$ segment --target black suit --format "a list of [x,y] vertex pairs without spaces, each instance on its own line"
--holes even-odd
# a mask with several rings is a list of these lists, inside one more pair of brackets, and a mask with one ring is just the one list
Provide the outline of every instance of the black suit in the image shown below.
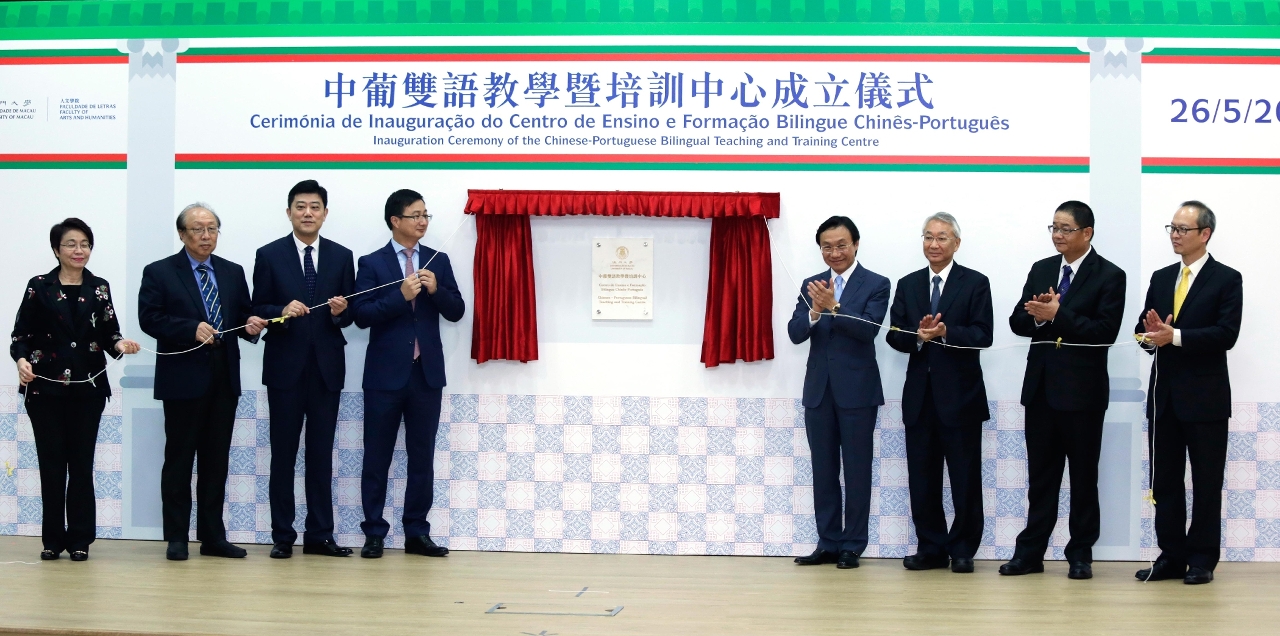
[[[337,317],[326,307],[320,307],[303,316],[271,324],[266,332],[262,383],[267,387],[270,416],[271,472],[269,483],[273,542],[291,544],[298,538],[293,526],[295,516],[294,467],[305,419],[306,442],[305,485],[307,508],[304,543],[317,544],[333,538],[332,457],[340,397],[345,377],[345,339],[341,330],[352,323],[354,313],[350,307]],[[253,306],[254,315],[273,318],[282,315],[285,306],[296,299],[311,308],[332,297],[350,295],[354,289],[354,262],[351,250],[325,238],[319,238],[314,251],[315,291],[308,293],[303,265],[293,234],[261,247],[255,256]]]
[[[198,344],[196,333],[199,323],[210,321],[186,249],[145,266],[139,292],[139,325],[145,333],[156,339],[159,352],[170,354],[157,356],[153,398],[164,401],[166,444],[161,480],[164,534],[166,541],[187,541],[191,509],[191,477],[194,460],[199,455],[197,491],[197,539],[206,542],[225,540],[226,535],[222,517],[231,436],[241,388],[237,336],[256,343],[258,338],[240,330],[184,354]],[[215,255],[209,258],[216,280],[224,330],[243,326],[251,314],[250,295],[242,267]]]
[[[1219,559],[1221,543],[1221,499],[1228,444],[1228,420],[1231,415],[1231,393],[1226,352],[1234,347],[1240,330],[1242,311],[1242,274],[1208,257],[1190,287],[1172,327],[1179,330],[1180,346],[1161,346],[1153,362],[1147,412],[1150,428],[1156,534],[1162,557],[1178,565],[1189,565],[1213,570]],[[1164,319],[1173,313],[1174,293],[1183,269],[1181,262],[1156,271],[1152,276],[1142,312],[1153,309]],[[1192,465],[1193,503],[1191,527],[1187,529],[1184,474],[1187,455]],[[1141,314],[1134,333],[1146,332]]]
[[[111,390],[105,373],[90,383],[65,384],[37,378],[33,383],[18,390],[26,395],[25,406],[31,420],[39,464],[43,513],[42,534],[44,548],[57,552],[86,550],[96,536],[96,507],[93,470],[95,449],[100,419]],[[85,269],[80,287],[60,285],[58,267],[48,273],[31,279],[25,289],[12,332],[11,355],[14,360],[26,359],[37,376],[81,382],[106,368],[105,353],[120,358],[115,346],[122,338],[108,283]]]
[[[890,325],[903,331],[889,331],[885,339],[894,349],[910,355],[902,396],[912,513],[918,539],[918,554],[940,557],[973,558],[981,541],[983,528],[981,433],[982,423],[990,418],[979,350],[944,347],[936,342],[920,343],[916,335],[904,331],[916,331],[922,317],[940,312],[947,331],[944,343],[958,347],[990,347],[993,340],[993,313],[990,286],[987,276],[954,263],[942,288],[936,310],[931,305],[933,271],[928,267],[899,279],[890,313]],[[950,533],[947,529],[942,497],[944,459],[949,472],[955,516]]]
[[1021,400],[1025,410],[1025,431],[1028,457],[1029,505],[1027,528],[1018,536],[1015,556],[1034,562],[1042,560],[1058,516],[1058,497],[1065,461],[1070,461],[1070,538],[1064,554],[1070,562],[1092,562],[1092,547],[1099,535],[1098,470],[1104,416],[1109,402],[1108,347],[1057,346],[1061,343],[1104,345],[1115,344],[1123,319],[1126,273],[1091,249],[1074,274],[1054,319],[1039,326],[1022,305],[1035,296],[1060,286],[1063,257],[1056,255],[1033,264],[1020,298],[1008,321],[1013,333],[1031,338]]

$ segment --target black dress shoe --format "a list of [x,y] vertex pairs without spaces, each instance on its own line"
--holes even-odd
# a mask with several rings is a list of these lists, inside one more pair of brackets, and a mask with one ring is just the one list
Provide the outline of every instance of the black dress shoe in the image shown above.
[[275,559],[284,559],[291,558],[292,554],[292,545],[285,543],[275,543],[269,553],[269,557]]
[[406,537],[404,548],[406,554],[416,554],[431,557],[445,557],[449,552],[448,548],[436,545],[427,535]]
[[836,565],[837,569],[851,569],[859,567],[859,554],[850,550],[841,550],[838,557]]
[[89,556],[87,550],[76,550],[69,553],[71,561],[76,562],[82,562],[88,560]]
[[1140,570],[1135,573],[1135,577],[1141,581],[1155,581],[1175,579],[1182,579],[1186,576],[1187,572],[1186,566],[1174,563],[1166,559],[1157,559],[1151,568],[1145,568]]
[[321,543],[304,544],[303,549],[304,554],[322,555],[336,557],[349,557],[354,551],[349,548],[338,546],[334,540],[330,538]]
[[954,573],[974,573],[974,562],[972,558],[959,557],[951,559],[951,571]]
[[382,537],[368,536],[365,543],[360,552],[361,558],[381,558],[383,555],[383,548],[384,540]]
[[1001,575],[1013,576],[1024,575],[1034,573],[1044,573],[1043,561],[1032,561],[1019,557],[1014,557],[1008,562],[1000,566],[999,571]]
[[948,557],[944,555],[928,555],[916,553],[908,556],[903,559],[903,565],[906,569],[916,571],[946,568],[949,563]]
[[816,549],[810,555],[797,557],[793,560],[796,564],[806,566],[828,564],[837,562],[837,553],[821,549]]
[[203,556],[211,556],[227,558],[243,558],[247,555],[247,551],[223,539],[224,540],[210,541],[202,542],[199,552]]
[[1188,585],[1193,585],[1206,584],[1212,582],[1214,578],[1213,571],[1203,568],[1195,566],[1191,566],[1188,570],[1184,578],[1184,583]]
[[1092,572],[1091,564],[1083,561],[1071,562],[1068,575],[1070,579],[1080,580],[1091,579],[1093,575]]
[[169,541],[167,546],[166,555],[166,559],[176,561],[183,561],[188,559],[188,545],[186,541]]
[[60,559],[61,551],[56,551],[49,549],[45,549],[40,554],[40,560],[55,560]]

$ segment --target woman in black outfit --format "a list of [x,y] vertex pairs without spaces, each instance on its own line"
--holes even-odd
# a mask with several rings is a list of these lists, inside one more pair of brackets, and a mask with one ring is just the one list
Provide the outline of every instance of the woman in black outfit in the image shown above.
[[105,372],[105,351],[117,357],[138,352],[139,344],[122,337],[107,282],[84,269],[93,247],[93,232],[78,218],[69,218],[51,228],[50,243],[60,267],[30,280],[24,294],[12,333],[11,356],[15,360],[28,414],[32,423],[40,469],[43,510],[43,560],[57,560],[65,549],[73,561],[85,561],[96,531],[96,506],[93,477],[94,455],[100,417],[111,392]]

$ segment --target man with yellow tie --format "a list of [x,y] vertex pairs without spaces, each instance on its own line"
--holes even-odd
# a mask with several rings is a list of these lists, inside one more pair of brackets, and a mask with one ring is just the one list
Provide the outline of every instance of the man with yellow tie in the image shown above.
[[[1239,272],[1216,261],[1206,250],[1216,227],[1216,215],[1204,204],[1195,200],[1182,203],[1166,230],[1181,262],[1156,271],[1152,276],[1142,314],[1134,331],[1146,340],[1154,359],[1147,402],[1156,535],[1161,554],[1151,567],[1137,571],[1138,580],[1182,579],[1186,584],[1210,583],[1220,554],[1222,492],[1228,445],[1228,420],[1231,415],[1231,395],[1226,353],[1236,344],[1242,317],[1242,278]],[[1193,502],[1191,525],[1187,528],[1184,474],[1188,454],[1192,468]]]

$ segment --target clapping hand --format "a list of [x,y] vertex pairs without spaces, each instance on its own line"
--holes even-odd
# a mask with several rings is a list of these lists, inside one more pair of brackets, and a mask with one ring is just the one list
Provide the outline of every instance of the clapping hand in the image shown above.
[[1160,319],[1159,314],[1151,309],[1143,316],[1143,328],[1147,331],[1143,335],[1145,339],[1159,347],[1172,343],[1174,333],[1174,329],[1171,324],[1174,316],[1170,315],[1163,320]]
[[921,320],[917,330],[918,338],[923,342],[927,342],[936,338],[945,338],[946,334],[946,326],[941,320],[941,313],[934,315],[926,315]]
[[1040,294],[1030,300],[1024,304],[1024,309],[1038,322],[1047,322],[1051,321],[1055,318],[1060,306],[1060,294],[1055,293],[1051,286],[1048,292]]
[[819,314],[827,311],[834,312],[838,303],[835,297],[834,290],[827,280],[811,281],[806,288],[812,302],[810,316],[811,320],[816,320],[819,316]]

